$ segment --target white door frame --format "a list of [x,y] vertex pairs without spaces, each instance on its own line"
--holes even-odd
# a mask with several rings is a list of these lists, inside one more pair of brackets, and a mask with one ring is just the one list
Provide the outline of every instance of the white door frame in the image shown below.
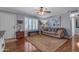
[[76,51],[75,50],[75,27],[76,29],[75,25],[76,27],[75,22],[75,16],[76,18],[79,14],[79,13],[75,13],[70,15],[72,26],[72,52]]

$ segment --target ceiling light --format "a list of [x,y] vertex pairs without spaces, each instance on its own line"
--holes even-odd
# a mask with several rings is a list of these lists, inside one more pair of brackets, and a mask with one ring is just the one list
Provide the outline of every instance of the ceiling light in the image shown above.
[[43,15],[47,14],[45,13],[50,13],[52,12],[47,10],[49,9],[42,7],[40,7],[40,8],[36,10],[37,14],[42,16]]

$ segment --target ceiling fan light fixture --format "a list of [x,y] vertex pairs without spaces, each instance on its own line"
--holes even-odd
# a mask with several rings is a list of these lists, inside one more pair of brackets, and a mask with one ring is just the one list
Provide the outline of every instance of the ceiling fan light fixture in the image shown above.
[[38,15],[42,16],[46,14],[46,13],[50,13],[51,12],[46,9],[48,8],[40,7],[40,8],[36,10],[38,11],[36,11]]
[[44,12],[38,12],[37,14],[41,16],[45,14]]

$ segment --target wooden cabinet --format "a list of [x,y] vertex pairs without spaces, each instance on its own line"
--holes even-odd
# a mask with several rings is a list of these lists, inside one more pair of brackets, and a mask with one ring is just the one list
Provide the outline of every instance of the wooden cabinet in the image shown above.
[[23,39],[24,37],[24,31],[20,31],[16,32],[16,39]]

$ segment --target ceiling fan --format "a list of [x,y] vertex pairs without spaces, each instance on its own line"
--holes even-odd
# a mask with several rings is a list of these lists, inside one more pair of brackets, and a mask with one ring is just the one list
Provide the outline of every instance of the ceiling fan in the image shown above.
[[47,13],[51,13],[52,12],[47,9],[48,8],[41,7],[37,10],[36,9],[37,14],[42,15],[43,15]]

